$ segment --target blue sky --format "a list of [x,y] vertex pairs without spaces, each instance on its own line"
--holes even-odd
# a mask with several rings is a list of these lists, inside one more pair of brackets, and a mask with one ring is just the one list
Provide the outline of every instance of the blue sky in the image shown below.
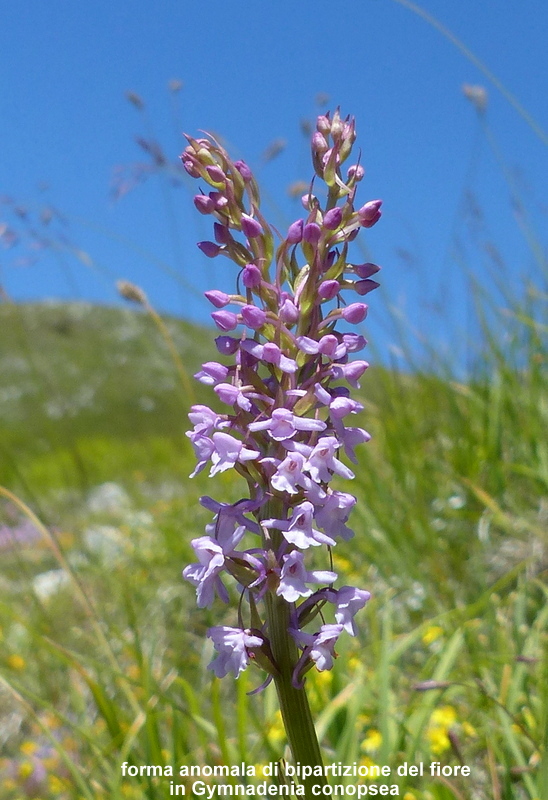
[[[286,194],[290,182],[310,179],[312,172],[300,120],[316,117],[318,93],[329,97],[329,105],[355,116],[366,174],[359,199],[384,198],[384,217],[364,238],[369,257],[382,265],[382,297],[371,296],[368,335],[385,361],[397,341],[386,308],[391,305],[405,320],[405,338],[423,337],[448,352],[463,347],[470,330],[470,272],[491,287],[492,273],[518,294],[521,275],[536,270],[533,254],[515,220],[512,192],[526,205],[527,221],[545,249],[547,162],[546,147],[514,109],[461,52],[421,18],[393,0],[362,0],[337,4],[323,0],[296,2],[192,3],[181,0],[75,3],[59,0],[6,4],[0,34],[0,196],[0,221],[21,235],[40,209],[51,204],[62,213],[66,222],[49,226],[86,254],[83,261],[69,255],[67,248],[45,249],[36,263],[28,264],[27,239],[11,249],[0,249],[0,282],[8,296],[16,300],[57,297],[116,302],[115,278],[139,282],[159,309],[204,321],[210,309],[199,293],[216,285],[229,290],[235,277],[227,261],[207,262],[193,243],[209,236],[207,220],[197,217],[191,202],[192,185],[173,190],[165,177],[156,176],[115,203],[108,195],[114,167],[147,160],[134,137],[158,139],[167,155],[174,160],[183,147],[181,131],[212,130],[222,135],[231,152],[256,167],[264,190],[264,209],[280,227],[302,214],[299,203]],[[520,4],[467,0],[456,3],[426,0],[421,7],[453,32],[500,79],[544,129],[548,130],[546,37],[548,33],[548,9],[542,0],[525,0]],[[488,103],[484,126],[460,89],[464,83],[486,86]],[[278,138],[288,143],[276,158],[265,164],[261,154]],[[132,90],[145,101],[141,113],[125,97]],[[29,209],[28,222],[13,215],[14,203]],[[179,93],[168,90],[172,79],[183,81]]]

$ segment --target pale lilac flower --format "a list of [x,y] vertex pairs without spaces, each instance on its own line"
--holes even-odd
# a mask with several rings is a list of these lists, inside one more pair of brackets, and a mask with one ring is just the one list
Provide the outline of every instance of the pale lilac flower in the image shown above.
[[357,413],[363,410],[363,405],[357,401],[345,396],[338,396],[333,398],[329,405],[330,416],[337,419],[341,419],[345,416],[352,413]]
[[188,416],[194,427],[194,431],[186,434],[190,439],[196,435],[208,437],[220,424],[222,418],[208,407],[204,405],[193,405]]
[[334,650],[337,641],[343,629],[343,624],[323,624],[318,633],[314,634],[307,633],[299,630],[290,630],[296,641],[305,648],[303,654],[301,661],[309,657],[314,661],[318,670],[322,671],[331,669],[333,665],[333,661],[336,656]]
[[246,339],[241,342],[241,348],[259,360],[272,364],[280,368],[281,372],[292,373],[297,370],[297,364],[295,360],[284,355],[278,345],[270,342],[264,345],[262,345],[252,340]]
[[342,336],[342,340],[345,346],[348,353],[356,352],[366,347],[367,342],[364,337],[360,334],[350,333],[344,333]]
[[187,432],[187,435],[190,439],[197,459],[197,463],[195,468],[189,477],[193,478],[204,469],[207,463],[210,459],[215,448],[215,446],[211,438],[192,432]]
[[[237,405],[245,411],[251,411],[252,407],[252,403],[244,393],[241,388],[227,383],[220,383],[215,386],[214,390],[221,400],[223,402],[229,405]],[[245,387],[248,389],[253,387]]]
[[339,460],[334,456],[340,445],[336,437],[332,436],[328,436],[320,438],[307,460],[304,469],[308,471],[313,480],[317,482],[330,482],[333,473],[337,474],[348,479],[354,479],[354,473]]
[[256,498],[252,500],[244,498],[232,504],[219,502],[208,496],[202,496],[199,500],[201,505],[205,508],[215,513],[216,536],[220,541],[226,539],[226,533],[223,527],[228,519],[233,529],[235,523],[243,526],[253,533],[260,533],[259,525],[254,520],[250,520],[245,514],[257,511],[264,503],[264,495],[259,494]]
[[279,585],[276,591],[277,595],[281,596],[288,602],[295,602],[301,597],[308,597],[313,591],[305,584],[310,583],[333,583],[337,578],[336,573],[329,571],[307,571],[304,565],[304,555],[300,552],[295,550],[283,557],[283,565],[281,570],[280,581]]
[[200,371],[193,376],[203,384],[214,386],[218,382],[226,380],[229,372],[228,367],[217,362],[204,362]]
[[334,364],[331,369],[331,374],[334,380],[339,380],[344,379],[351,385],[357,388],[360,388],[359,379],[369,366],[368,362],[360,360],[356,360],[345,364]]
[[302,549],[306,549],[310,546],[317,546],[325,544],[331,546],[336,544],[335,540],[313,527],[314,515],[315,509],[313,503],[306,501],[294,507],[293,512],[290,519],[286,520],[274,519],[263,520],[262,525],[268,528],[274,528],[283,532],[285,539],[292,544]]
[[243,462],[257,458],[262,454],[258,451],[244,447],[243,443],[228,434],[220,432],[215,432],[212,437],[214,449],[211,454],[211,460],[213,465],[208,476],[213,477],[214,475],[233,467],[236,462]]
[[[183,571],[183,577],[196,587],[198,608],[209,607],[212,603],[216,592],[224,601],[228,603],[228,594],[219,577],[224,568],[225,562],[225,553],[221,545],[206,535],[190,541],[192,546],[200,562],[187,566]],[[242,533],[246,530],[242,526]]]
[[315,517],[317,525],[332,536],[348,540],[354,536],[354,532],[345,524],[348,520],[353,507],[356,503],[356,499],[353,495],[343,492],[330,490],[322,506],[316,509]]
[[363,429],[358,427],[345,427],[341,420],[334,424],[334,429],[347,456],[356,465],[358,461],[354,448],[361,444],[367,443],[371,439],[371,435]]
[[303,470],[305,462],[305,457],[296,451],[288,454],[284,460],[279,463],[275,473],[270,480],[271,487],[279,491],[284,491],[290,494],[297,494],[300,487],[306,487],[308,483],[308,478],[304,475]]
[[344,586],[337,590],[335,602],[336,607],[335,612],[335,619],[351,636],[357,636],[357,630],[354,621],[355,614],[364,606],[371,596],[370,592],[350,586]]
[[218,653],[217,657],[208,665],[208,669],[212,670],[220,679],[232,671],[236,678],[247,666],[249,659],[248,649],[261,647],[263,641],[259,636],[253,635],[249,629],[234,628],[226,626],[210,627],[207,632],[208,637],[212,639],[215,648]]
[[300,350],[308,354],[321,354],[333,360],[342,358],[347,354],[346,346],[338,341],[337,337],[331,334],[327,334],[318,340],[311,339],[310,337],[303,336],[297,337],[297,344]]
[[276,441],[280,441],[291,438],[299,431],[320,431],[326,429],[326,423],[320,420],[298,417],[286,408],[278,408],[271,411],[269,418],[249,424],[248,429],[254,432],[256,431],[267,430],[270,436]]

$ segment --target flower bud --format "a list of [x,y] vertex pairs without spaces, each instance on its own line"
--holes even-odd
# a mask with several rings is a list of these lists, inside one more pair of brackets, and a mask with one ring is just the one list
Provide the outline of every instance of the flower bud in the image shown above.
[[217,308],[222,308],[230,303],[230,296],[227,294],[219,290],[211,290],[204,293],[205,297]]
[[213,242],[209,241],[204,241],[196,243],[198,247],[207,257],[212,258],[216,257],[222,249],[219,245]]
[[303,233],[304,220],[300,219],[292,223],[289,228],[287,233],[286,240],[289,244],[295,244],[299,243],[302,239]]
[[193,158],[189,158],[184,152],[180,157],[185,170],[191,177],[196,178],[200,178],[200,172]]
[[336,206],[325,213],[323,220],[323,226],[329,230],[335,230],[341,225],[343,212],[341,207]]
[[254,264],[247,264],[244,268],[242,272],[242,282],[246,288],[258,288],[261,283],[262,277],[260,269]]
[[214,234],[216,242],[220,244],[228,244],[232,238],[228,226],[217,222],[214,225]]
[[319,202],[316,196],[310,193],[306,193],[308,194],[303,195],[301,199],[301,203],[306,211],[311,211],[319,207]]
[[322,232],[320,226],[316,223],[312,222],[305,225],[303,229],[303,240],[313,245],[316,245],[321,237]]
[[368,279],[364,280],[361,280],[354,283],[353,287],[360,296],[362,296],[372,291],[380,286],[380,284],[373,280]]
[[321,156],[330,148],[327,141],[323,134],[319,132],[315,132],[312,137],[311,147],[313,152]]
[[322,159],[323,166],[327,167],[329,164],[332,168],[333,164],[340,164],[340,156],[336,148],[330,148],[323,154]]
[[353,271],[362,279],[366,279],[380,271],[380,267],[372,263],[367,262],[359,265],[353,265]]
[[348,322],[352,324],[357,324],[363,321],[367,315],[368,306],[363,303],[353,303],[342,309],[341,316]]
[[267,316],[265,311],[253,305],[247,305],[242,307],[241,312],[242,319],[247,326],[255,330],[262,328],[266,321]]
[[220,330],[227,331],[234,330],[238,324],[238,318],[235,313],[228,311],[216,311],[211,314],[211,316],[217,326]]
[[279,347],[275,343],[271,342],[266,342],[263,348],[262,360],[267,363],[279,364],[280,360],[281,352]]
[[242,177],[246,182],[251,180],[253,177],[252,171],[244,160],[239,160],[234,163],[234,165]]
[[356,138],[355,127],[355,121],[352,119],[343,123],[343,128],[341,136],[341,142],[340,153],[341,163],[349,156]]
[[208,166],[210,165],[206,166],[206,171],[212,182],[218,184],[224,184],[226,181],[226,176],[222,168],[217,165]]
[[242,213],[241,221],[241,225],[242,231],[246,237],[250,239],[259,237],[263,233],[263,229],[261,225],[257,220],[250,216]]
[[321,283],[318,288],[318,296],[323,300],[332,300],[338,294],[340,290],[340,286],[339,281],[335,280],[326,280]]
[[[226,380],[229,371],[227,367],[217,362],[205,362],[202,366],[203,377],[201,378],[201,382],[213,382]],[[193,377],[196,377],[202,373],[198,373]],[[206,377],[210,379],[210,381],[205,381]]]
[[360,378],[369,366],[368,362],[361,360],[354,360],[344,365],[344,378],[352,385],[356,385]]
[[335,352],[339,344],[336,336],[329,334],[324,336],[320,339],[318,347],[318,351],[322,354],[332,359],[335,355]]
[[368,202],[363,206],[357,212],[360,223],[363,227],[370,228],[377,222],[381,215],[380,208],[382,204],[382,200],[374,200]]
[[221,355],[231,355],[235,354],[238,350],[240,345],[240,340],[233,337],[227,336],[220,336],[215,339],[215,343],[218,351]]
[[362,180],[365,174],[364,168],[361,165],[357,164],[355,165],[351,165],[348,169],[347,173],[347,177],[348,181],[353,180],[354,182],[358,182]]
[[215,210],[221,211],[227,206],[229,202],[227,197],[220,192],[213,191],[209,193],[209,196],[213,201],[215,205]]
[[215,204],[211,197],[201,194],[197,194],[193,199],[194,204],[196,208],[200,213],[204,215],[211,214],[215,209]]
[[328,116],[324,115],[318,115],[316,122],[316,127],[317,131],[321,133],[325,136],[329,135],[331,131],[331,122]]
[[331,123],[331,134],[335,142],[341,137],[344,129],[344,124],[340,117],[338,108],[333,115],[333,119]]
[[279,307],[278,315],[281,321],[291,325],[296,323],[299,318],[299,311],[297,307],[289,297],[285,297],[285,298]]

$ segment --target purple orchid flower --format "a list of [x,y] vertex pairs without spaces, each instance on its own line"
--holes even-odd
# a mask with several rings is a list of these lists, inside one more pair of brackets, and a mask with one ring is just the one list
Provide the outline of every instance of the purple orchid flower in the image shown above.
[[[368,344],[361,332],[337,329],[363,323],[369,308],[363,301],[345,304],[343,290],[367,296],[376,288],[377,265],[346,260],[354,238],[379,220],[381,200],[353,206],[364,169],[358,162],[341,172],[356,138],[354,119],[342,119],[339,112],[319,116],[311,145],[315,180],[324,182],[327,192],[311,190],[301,199],[306,215],[292,223],[282,241],[260,211],[259,192],[253,173],[245,162],[235,161],[212,137],[190,138],[181,158],[186,171],[208,186],[193,199],[199,213],[212,216],[214,241],[203,241],[198,246],[209,259],[221,254],[233,261],[239,271],[235,295],[214,289],[205,294],[215,309],[211,316],[222,333],[215,341],[221,362],[207,361],[195,376],[201,384],[211,387],[228,412],[220,414],[204,405],[193,405],[189,417],[194,429],[187,433],[198,459],[192,477],[208,467],[210,478],[234,468],[246,482],[250,496],[229,504],[204,496],[200,503],[214,515],[202,535],[191,542],[198,562],[185,568],[183,575],[195,588],[199,607],[210,607],[217,597],[226,601],[229,596],[223,580],[233,577],[239,590],[238,627],[216,626],[208,630],[217,654],[208,667],[220,678],[231,672],[237,677],[250,661],[266,669],[282,694],[288,690],[280,674],[293,674],[293,686],[301,689],[308,668],[332,669],[338,636],[357,633],[355,616],[369,600],[369,592],[352,586],[334,587],[338,575],[331,569],[309,570],[305,564],[311,550],[330,567],[329,550],[355,534],[347,524],[357,498],[331,487],[332,478],[355,478],[346,461],[356,462],[355,446],[369,441],[370,435],[361,427],[346,425],[353,415],[364,412],[364,405],[352,396],[369,364],[352,356]],[[298,655],[290,665],[284,662],[297,643]],[[318,631],[309,630],[318,616],[323,621]],[[238,311],[225,309],[231,303]]]

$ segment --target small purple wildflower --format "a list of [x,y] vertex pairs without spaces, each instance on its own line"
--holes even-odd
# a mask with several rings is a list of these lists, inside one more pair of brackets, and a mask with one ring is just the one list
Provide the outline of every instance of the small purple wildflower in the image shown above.
[[249,649],[261,647],[263,639],[251,633],[250,629],[243,629],[221,626],[208,629],[207,634],[212,640],[218,655],[208,666],[220,679],[232,671],[236,678],[241,671],[245,669],[249,660]]

